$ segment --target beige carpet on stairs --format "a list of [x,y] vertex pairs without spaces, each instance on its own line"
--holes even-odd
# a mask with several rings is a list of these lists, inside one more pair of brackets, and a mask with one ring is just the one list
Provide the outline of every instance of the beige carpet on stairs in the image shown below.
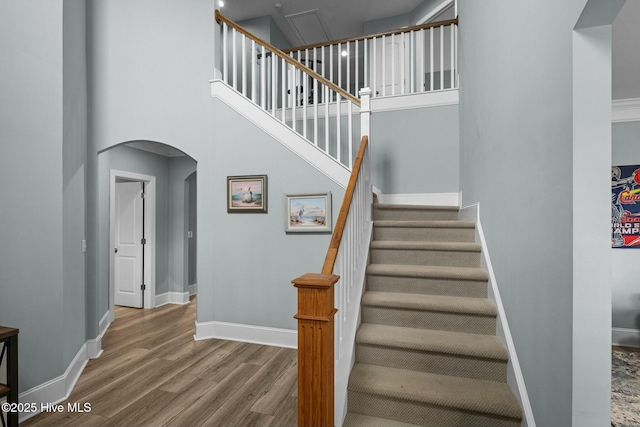
[[521,425],[522,415],[521,408],[506,383],[508,356],[504,344],[495,336],[497,308],[487,298],[487,272],[480,267],[480,246],[475,243],[475,222],[458,221],[458,209],[454,207],[438,207],[374,204],[374,231],[361,314],[362,322],[356,337],[356,363],[349,378],[346,426],[395,427],[424,426],[515,427]]

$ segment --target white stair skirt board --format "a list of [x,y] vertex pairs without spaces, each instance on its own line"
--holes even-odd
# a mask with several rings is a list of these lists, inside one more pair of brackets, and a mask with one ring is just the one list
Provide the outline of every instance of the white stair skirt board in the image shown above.
[[188,291],[190,296],[197,295],[197,284],[192,284],[188,286]]
[[612,103],[612,123],[622,122],[635,121],[640,121],[640,98],[629,98],[631,99],[614,100]]
[[378,194],[378,203],[393,204],[420,205],[443,206],[460,206],[460,193],[433,193],[411,194]]
[[372,113],[418,108],[430,107],[434,107],[459,104],[459,94],[458,89],[447,90],[399,95],[371,98],[371,109]]
[[297,349],[297,331],[295,330],[250,325],[230,323],[214,321],[208,322],[196,322],[196,327],[195,340],[200,340],[213,338],[252,343],[281,347]]
[[190,293],[188,292],[166,292],[156,296],[155,302],[155,306],[158,307],[167,304],[175,304],[182,305],[190,303],[189,297]]
[[295,154],[342,187],[346,189],[350,176],[350,171],[344,166],[331,158],[320,149],[316,147],[264,110],[234,90],[221,80],[211,80],[211,91],[212,97],[219,99],[231,108],[253,123]]
[[640,330],[635,329],[619,328],[612,328],[612,345],[630,347],[640,347]]
[[482,248],[481,253],[481,264],[482,268],[486,269],[489,275],[488,288],[488,297],[496,306],[498,312],[496,326],[496,334],[503,342],[508,351],[509,356],[508,365],[507,382],[509,387],[522,407],[523,412],[522,427],[534,427],[536,426],[531,405],[516,351],[500,295],[490,258],[488,249],[480,220],[479,204],[473,204],[460,209],[459,216],[459,220],[472,220],[476,221],[476,243],[480,243]]

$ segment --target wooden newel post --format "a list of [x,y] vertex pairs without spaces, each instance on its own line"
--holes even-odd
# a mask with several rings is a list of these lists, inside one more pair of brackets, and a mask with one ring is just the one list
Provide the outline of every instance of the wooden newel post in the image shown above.
[[331,274],[319,274],[309,273],[291,281],[298,290],[298,313],[294,316],[298,321],[298,427],[334,427],[334,316],[337,310],[334,306],[334,285],[339,280],[339,276]]

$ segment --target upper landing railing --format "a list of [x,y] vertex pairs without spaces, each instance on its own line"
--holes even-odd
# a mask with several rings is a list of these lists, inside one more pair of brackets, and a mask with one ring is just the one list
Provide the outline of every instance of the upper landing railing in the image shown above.
[[405,28],[373,35],[346,39],[285,50],[291,57],[315,70],[321,75],[356,97],[362,87],[372,88],[372,97],[390,96],[458,88],[458,65],[456,48],[457,34],[457,19],[448,20]]
[[216,20],[221,26],[221,47],[219,51],[221,68],[222,80],[236,90],[341,164],[351,170],[361,136],[370,132],[364,128],[360,120],[354,120],[354,116],[360,113],[361,102],[359,98],[349,93],[313,70],[246,30],[216,11]]

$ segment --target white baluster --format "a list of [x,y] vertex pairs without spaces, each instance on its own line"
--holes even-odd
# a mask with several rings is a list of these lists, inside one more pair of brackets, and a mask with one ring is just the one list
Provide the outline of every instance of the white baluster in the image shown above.
[[223,44],[222,48],[223,54],[223,79],[227,84],[229,83],[228,68],[228,31],[227,24],[223,21]]
[[336,136],[337,140],[336,141],[337,155],[336,157],[339,163],[342,163],[341,158],[342,160],[341,149],[341,95],[338,93],[336,93]]
[[382,47],[381,70],[382,74],[381,82],[382,90],[382,96],[386,96],[386,45],[385,36],[383,35],[381,39]]
[[338,72],[337,80],[337,84],[340,88],[344,88],[342,86],[342,58],[342,50],[341,43],[338,43],[337,48],[338,46],[337,58],[338,64],[338,68],[337,72]]
[[425,71],[424,62],[426,58],[425,52],[426,48],[425,35],[424,29],[420,29],[419,37],[421,49],[419,53],[420,59],[418,86],[419,87],[418,92],[422,92],[426,89],[425,86],[424,75]]
[[452,23],[450,26],[451,30],[450,39],[451,37],[450,50],[450,83],[451,81],[450,87],[453,88],[455,87],[455,31],[454,26]]
[[350,47],[350,43],[351,42],[347,41],[346,49],[347,53],[346,59],[347,63],[347,69],[346,74],[347,72],[346,78],[347,76],[346,88],[345,88],[348,93],[352,93],[350,83],[351,78],[350,80],[351,58]]
[[256,44],[253,39],[251,42],[251,54],[250,58],[251,76],[251,98],[254,103],[259,104],[256,91],[256,87],[257,83],[256,78],[256,65],[257,55]]
[[308,78],[306,73],[302,73],[302,80],[304,81],[304,85],[301,85],[301,91],[303,110],[303,137],[307,140],[307,111],[308,95],[309,97],[308,91],[307,78]]
[[281,88],[281,110],[282,116],[281,121],[286,124],[286,110],[289,102],[289,98],[287,92],[289,86],[288,81],[287,62],[281,58],[282,69],[281,74],[282,87]]
[[330,122],[329,111],[330,101],[329,97],[330,95],[328,86],[324,85],[323,86],[325,113],[324,117],[325,121],[325,152],[329,155],[329,141],[330,131],[329,120]]
[[333,69],[333,45],[330,45],[329,48],[329,55],[330,59],[329,70],[330,76],[329,80],[330,82],[334,82]]
[[441,25],[440,28],[440,90],[444,89],[444,26]]
[[410,76],[409,93],[415,93],[415,69],[416,53],[415,32],[412,30],[409,34],[409,41],[410,49],[409,47],[410,63]]
[[267,106],[266,99],[266,66],[267,60],[264,46],[261,46],[260,69],[260,104],[263,109],[267,109],[266,104]]
[[373,89],[373,96],[377,96],[377,67],[378,63],[377,61],[376,42],[376,38],[374,37],[372,41],[372,54],[373,60],[371,64],[372,69],[373,73],[372,85]]
[[434,39],[433,41],[434,35],[434,29],[432,26],[429,30],[430,40],[430,83],[429,90],[432,91],[434,90]]
[[391,70],[391,83],[392,95],[395,95],[396,82],[395,69],[396,71],[395,62],[395,34],[391,34],[391,56],[389,62],[390,62]]
[[[364,87],[369,87],[369,67],[370,65],[368,59],[368,40],[366,37],[363,41],[364,58],[363,67]],[[358,91],[360,90],[359,88]]]
[[348,167],[350,170],[353,166],[352,151],[353,153],[353,132],[352,113],[352,109],[353,103],[350,101],[347,102],[348,108],[348,142],[347,146],[348,152]]
[[406,40],[406,33],[400,34],[402,42],[400,45],[401,50],[399,55],[401,68],[400,73],[400,88],[401,94],[405,94],[405,65],[406,57],[405,59],[406,51],[404,48]]
[[[314,145],[318,146],[318,120],[319,122],[318,113],[318,81],[314,77],[313,82],[313,99],[314,121]],[[315,61],[315,55],[314,58]]]
[[241,59],[242,79],[242,91],[241,93],[245,96],[247,96],[246,85],[247,87],[246,78],[247,73],[246,66],[247,59],[246,56],[246,37],[244,33],[241,33],[242,38],[241,36],[242,50],[241,48],[242,55]]
[[355,84],[353,94],[355,96],[357,96],[359,89],[359,52],[358,54],[359,48],[359,42],[357,39],[355,42]]
[[236,32],[234,28],[232,31],[232,50],[233,48],[232,57],[232,64],[233,82],[232,87],[237,90],[237,61],[236,36]]

